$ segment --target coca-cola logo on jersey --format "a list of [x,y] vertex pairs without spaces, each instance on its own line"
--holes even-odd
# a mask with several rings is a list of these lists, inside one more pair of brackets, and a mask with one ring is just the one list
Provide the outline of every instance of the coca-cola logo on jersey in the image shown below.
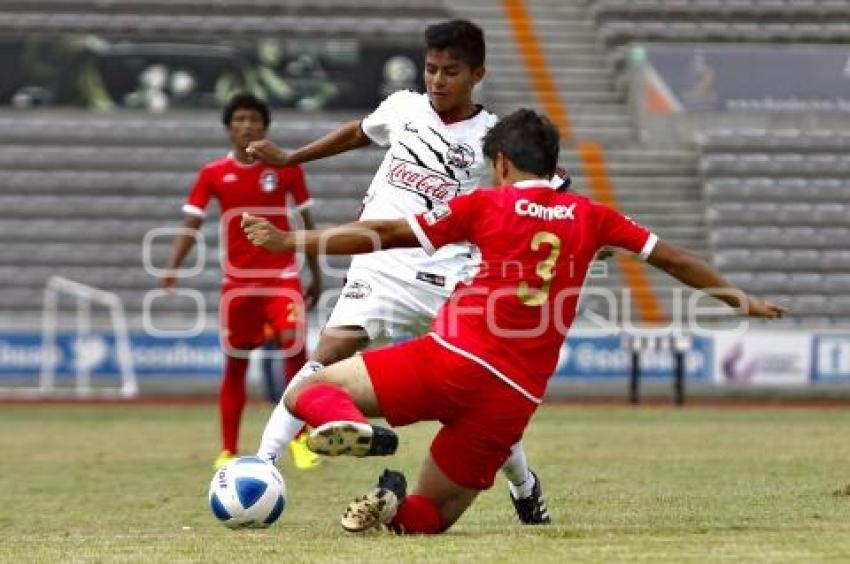
[[420,194],[432,200],[447,202],[456,194],[460,187],[460,183],[456,180],[427,168],[400,159],[394,158],[391,163],[388,174],[388,182],[393,186]]

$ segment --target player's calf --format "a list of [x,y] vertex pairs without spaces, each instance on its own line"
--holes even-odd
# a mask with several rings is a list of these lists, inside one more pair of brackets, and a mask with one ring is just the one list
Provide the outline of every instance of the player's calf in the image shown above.
[[398,446],[398,436],[392,431],[385,428],[364,423],[349,421],[331,421],[317,427],[310,432],[307,442],[309,449],[318,454],[329,456],[337,456],[344,455],[361,457],[368,456],[384,456],[393,454]]

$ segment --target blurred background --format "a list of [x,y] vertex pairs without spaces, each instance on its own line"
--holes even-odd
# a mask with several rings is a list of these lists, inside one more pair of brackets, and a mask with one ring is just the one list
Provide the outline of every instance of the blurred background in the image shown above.
[[[369,112],[391,91],[422,88],[422,31],[430,22],[455,17],[469,18],[485,28],[488,72],[477,97],[492,111],[503,115],[523,105],[547,112],[563,133],[561,162],[571,172],[574,190],[617,207],[668,240],[702,255],[742,289],[788,304],[793,313],[779,323],[739,325],[730,311],[682,290],[674,280],[621,255],[594,264],[579,318],[550,387],[551,396],[624,396],[636,367],[648,395],[669,395],[679,352],[688,393],[713,396],[846,395],[850,390],[850,3],[844,0],[529,0],[525,2],[376,0],[126,0],[4,0],[0,5],[0,280],[0,393],[10,397],[188,394],[210,395],[217,389],[223,361],[217,334],[220,236],[214,216],[204,223],[202,243],[190,259],[177,296],[156,291],[188,190],[199,167],[229,150],[219,111],[231,94],[248,89],[274,106],[271,140],[293,149]],[[376,146],[305,166],[319,227],[353,220],[384,151]],[[346,260],[333,259],[324,282],[329,296],[309,320],[312,342],[344,277]]]

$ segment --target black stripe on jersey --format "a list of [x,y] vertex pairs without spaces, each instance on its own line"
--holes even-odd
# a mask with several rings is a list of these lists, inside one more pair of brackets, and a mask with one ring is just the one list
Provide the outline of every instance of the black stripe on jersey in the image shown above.
[[446,163],[441,153],[435,149],[426,141],[421,136],[417,136],[424,145],[432,152],[439,162],[443,167],[447,175],[451,177],[453,180],[457,180],[453,170]]
[[405,148],[410,154],[416,163],[418,165],[422,167],[430,170],[430,167],[423,162],[415,152],[410,147],[400,141],[399,144]]
[[[433,128],[429,126],[429,130],[446,145],[448,149],[451,145],[440,133]],[[471,174],[468,169],[464,169],[465,174],[467,179],[471,178]],[[456,179],[453,174],[452,173],[452,178]]]
[[451,143],[450,143],[438,132],[433,128],[429,126],[428,129],[445,144],[447,148],[450,147]]

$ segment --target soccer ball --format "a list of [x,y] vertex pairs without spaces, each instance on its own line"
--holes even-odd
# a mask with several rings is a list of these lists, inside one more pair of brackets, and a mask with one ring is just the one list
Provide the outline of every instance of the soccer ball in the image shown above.
[[215,517],[229,528],[266,528],[277,520],[284,510],[286,497],[285,483],[280,473],[272,464],[264,462],[259,457],[239,457],[216,471],[210,484],[208,497],[211,510]]

